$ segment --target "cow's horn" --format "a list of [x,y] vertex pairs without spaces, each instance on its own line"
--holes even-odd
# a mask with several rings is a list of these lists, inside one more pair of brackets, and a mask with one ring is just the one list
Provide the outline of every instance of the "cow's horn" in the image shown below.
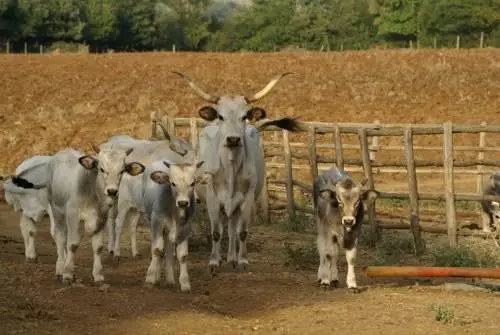
[[184,74],[180,72],[176,71],[171,71],[171,72],[176,74],[183,78],[184,80],[188,81],[190,87],[203,99],[211,103],[217,103],[219,99],[219,97],[214,96],[205,92],[199,87],[197,86],[191,78]]
[[252,96],[250,97],[246,97],[247,102],[249,103],[254,102],[261,99],[270,92],[273,87],[277,84],[280,79],[287,75],[292,74],[294,73],[292,72],[286,72],[282,74],[277,76],[268,83],[263,89]]

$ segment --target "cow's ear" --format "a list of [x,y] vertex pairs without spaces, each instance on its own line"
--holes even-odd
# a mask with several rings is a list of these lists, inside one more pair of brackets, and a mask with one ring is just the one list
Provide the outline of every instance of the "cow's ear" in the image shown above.
[[85,156],[81,156],[78,160],[79,164],[88,170],[96,169],[98,165],[98,160],[88,155],[83,155]]
[[210,122],[216,119],[218,114],[217,110],[214,108],[210,106],[204,106],[198,112],[200,117],[205,120]]
[[169,182],[169,174],[163,171],[155,171],[151,173],[150,178],[155,182],[159,184],[164,184]]
[[362,196],[362,200],[369,201],[374,201],[380,194],[378,191],[374,190],[367,190],[363,192]]
[[500,205],[499,202],[493,201],[491,203],[491,208],[494,210],[498,210],[500,209]]
[[146,167],[142,164],[138,162],[133,162],[125,165],[125,170],[128,174],[132,176],[136,176],[144,172],[145,168]]
[[252,109],[247,112],[247,118],[251,120],[251,119],[255,119],[253,120],[258,121],[265,118],[267,113],[266,112],[265,110],[259,107],[253,107]]

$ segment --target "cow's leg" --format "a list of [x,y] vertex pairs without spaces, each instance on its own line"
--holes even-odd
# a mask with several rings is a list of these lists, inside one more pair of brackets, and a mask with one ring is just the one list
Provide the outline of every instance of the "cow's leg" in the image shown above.
[[140,217],[141,213],[138,211],[134,209],[132,209],[129,213],[127,219],[128,223],[130,227],[131,249],[132,255],[134,258],[140,256],[137,246],[137,227]]
[[209,268],[212,273],[214,272],[216,268],[220,266],[221,260],[220,252],[221,240],[223,232],[223,225],[220,208],[215,196],[213,192],[207,190],[207,209],[211,225],[212,245],[212,249],[210,258],[209,263]]
[[246,240],[248,236],[248,223],[249,217],[245,217],[240,214],[237,221],[237,233],[239,241],[238,264],[241,270],[247,270],[249,263],[247,253],[247,249]]
[[166,281],[169,286],[174,286],[175,284],[174,262],[174,243],[172,243],[168,237],[166,239],[164,236],[165,240],[165,263],[166,277]]
[[178,243],[176,249],[177,258],[179,263],[180,271],[179,278],[179,282],[181,291],[186,292],[190,291],[191,289],[187,266],[188,248],[188,237],[181,241],[183,242]]
[[127,205],[120,205],[118,208],[115,223],[115,228],[114,245],[113,249],[114,253],[114,260],[117,264],[118,263],[121,255],[120,248],[121,236],[124,224],[127,219],[130,209]]
[[35,242],[36,228],[32,219],[28,217],[21,213],[20,224],[21,232],[23,237],[25,250],[25,255],[26,261],[30,263],[32,262],[36,262],[37,258],[35,247]]
[[228,232],[228,241],[227,262],[230,263],[233,267],[233,269],[235,269],[237,265],[236,239],[237,232],[238,218],[235,214],[234,212],[233,215],[227,220]]
[[80,243],[79,224],[79,219],[77,213],[77,209],[69,209],[66,214],[67,240],[67,245],[66,249],[67,253],[63,272],[63,282],[68,284],[74,281],[74,277],[75,255]]
[[165,248],[164,238],[162,232],[160,231],[157,223],[152,222],[151,227],[151,261],[147,271],[145,282],[148,285],[153,285],[157,283],[160,279],[161,275],[161,260],[164,256]]
[[491,233],[491,217],[489,213],[485,213],[482,209],[481,211],[481,217],[482,227],[482,231],[486,233]]
[[54,238],[56,245],[57,254],[56,269],[56,276],[62,280],[63,273],[66,256],[67,227],[66,226],[63,215],[57,213],[57,214],[53,212],[54,216]]
[[355,272],[355,267],[357,252],[357,240],[355,240],[353,244],[347,247],[346,247],[345,251],[347,263],[347,287],[354,292],[358,292],[358,291]]
[[49,204],[47,207],[47,213],[49,217],[50,225],[50,233],[54,241],[55,241],[55,224],[54,217],[51,206]]
[[115,204],[109,209],[106,223],[108,234],[108,253],[112,255],[114,254],[114,250],[115,230],[115,224],[117,209],[117,204]]
[[331,280],[331,270],[333,254],[333,248],[331,239],[329,239],[325,231],[321,229],[318,229],[317,242],[317,246],[319,257],[319,264],[317,276],[320,286],[325,287],[330,286]]
[[333,235],[331,241],[332,239],[332,252],[330,266],[330,284],[337,288],[339,282],[338,277],[338,266],[337,264],[339,256],[340,251],[340,247],[339,240],[337,235]]
[[91,239],[93,254],[93,268],[92,272],[95,283],[100,283],[104,281],[102,261],[101,256],[103,249],[103,243],[104,227],[106,224],[105,218],[101,218],[96,215],[95,217],[91,217],[86,221],[85,228],[86,232],[92,236]]

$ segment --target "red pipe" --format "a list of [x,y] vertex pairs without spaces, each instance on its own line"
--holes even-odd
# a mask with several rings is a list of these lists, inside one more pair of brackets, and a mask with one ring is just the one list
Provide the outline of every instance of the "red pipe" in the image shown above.
[[369,277],[444,277],[489,278],[500,279],[500,268],[476,268],[454,267],[432,267],[410,266],[364,266],[362,272]]

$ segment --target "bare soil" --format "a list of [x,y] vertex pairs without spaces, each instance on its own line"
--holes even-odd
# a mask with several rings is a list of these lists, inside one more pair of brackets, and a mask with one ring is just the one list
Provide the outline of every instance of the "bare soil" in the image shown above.
[[[100,142],[112,135],[123,134],[148,138],[150,111],[159,110],[171,116],[196,117],[198,109],[204,105],[181,79],[169,71],[180,70],[192,77],[205,89],[216,94],[253,94],[278,73],[292,71],[259,105],[268,111],[268,116],[299,116],[305,121],[407,123],[441,123],[447,121],[466,124],[497,123],[500,104],[500,52],[495,49],[471,50],[383,51],[332,53],[211,54],[189,53],[159,53],[88,55],[0,56],[0,175],[11,173],[21,161],[34,154],[52,154],[68,145],[89,152],[92,141]],[[359,282],[368,289],[356,296],[345,289],[345,261],[341,258],[341,288],[324,291],[316,286],[316,263],[306,268],[289,264],[284,245],[286,241],[297,245],[314,242],[313,234],[283,233],[277,225],[251,227],[250,272],[237,273],[227,265],[217,277],[209,278],[207,267],[209,252],[202,248],[190,248],[190,272],[193,292],[185,295],[176,287],[143,288],[143,283],[149,260],[148,233],[145,227],[140,227],[139,241],[142,258],[131,259],[127,236],[122,239],[124,260],[117,267],[105,256],[105,278],[111,289],[104,293],[91,283],[91,253],[88,239],[83,239],[77,258],[77,273],[83,285],[68,288],[55,280],[55,252],[47,219],[39,228],[37,239],[38,264],[25,264],[18,213],[0,203],[0,310],[0,334],[7,334],[235,334],[308,334],[328,331],[340,334],[500,334],[496,315],[500,315],[499,295],[490,293],[446,291],[439,285],[442,281],[421,281],[396,279],[376,280],[364,277],[357,267]],[[406,175],[377,175],[376,186],[382,190],[405,190]],[[439,191],[442,187],[442,175],[419,176],[421,191]],[[435,320],[436,313],[429,310],[432,304],[446,306],[454,311],[453,323],[445,324]],[[457,192],[475,192],[475,176],[456,178]],[[379,215],[407,216],[407,209],[388,204],[378,207]],[[478,145],[478,135],[455,135],[455,145]],[[418,136],[416,145],[443,145],[439,136]],[[404,158],[403,153],[385,152],[377,152],[377,160]],[[435,151],[417,151],[417,159],[442,157],[439,149]],[[477,221],[477,211],[457,213],[461,221]],[[381,140],[382,145],[402,145],[402,138],[387,137]],[[371,258],[368,251],[361,251],[359,265],[369,264]],[[402,264],[421,264],[407,254],[397,261]],[[500,145],[500,136],[488,135],[487,145]],[[426,212],[429,217],[442,217],[444,212],[433,209]],[[346,150],[346,158],[360,158],[358,150]],[[331,135],[322,135],[317,142],[333,141]],[[344,143],[357,143],[356,136],[346,136]],[[305,135],[293,135],[292,141],[306,141]],[[475,157],[476,153],[465,155],[456,152],[457,157]],[[309,172],[303,170],[298,176],[308,179]],[[333,150],[324,150],[321,155],[333,155]],[[485,158],[495,158],[497,153],[491,152]]]
[[[91,275],[92,256],[89,240],[84,238],[77,259],[77,275],[82,284],[68,288],[55,279],[55,248],[49,233],[49,225],[47,220],[40,226],[36,242],[40,261],[36,264],[26,264],[24,260],[23,245],[18,224],[20,215],[4,205],[0,205],[0,334],[6,334],[142,334],[308,334],[328,332],[343,334],[464,334],[472,333],[498,334],[497,316],[500,312],[499,295],[494,293],[449,291],[437,286],[441,281],[427,281],[415,286],[415,280],[399,279],[374,280],[363,276],[358,268],[368,260],[366,250],[361,250],[357,271],[359,282],[365,290],[358,294],[349,293],[345,287],[345,262],[342,256],[340,263],[340,288],[324,290],[316,285],[316,263],[306,268],[289,265],[284,250],[284,242],[299,243],[314,241],[312,234],[281,233],[275,225],[251,227],[250,239],[254,247],[250,249],[251,269],[247,272],[236,272],[227,263],[216,277],[210,278],[207,265],[209,253],[196,248],[190,254],[189,269],[193,292],[183,294],[178,287],[169,288],[164,285],[150,289],[142,286],[149,263],[148,234],[145,227],[139,226],[139,241],[142,258],[131,259],[128,238],[122,239],[124,260],[116,266],[105,256],[105,279],[111,287],[105,292],[92,284]],[[433,304],[451,309],[454,314],[449,325],[435,321],[436,312],[429,310]]]

